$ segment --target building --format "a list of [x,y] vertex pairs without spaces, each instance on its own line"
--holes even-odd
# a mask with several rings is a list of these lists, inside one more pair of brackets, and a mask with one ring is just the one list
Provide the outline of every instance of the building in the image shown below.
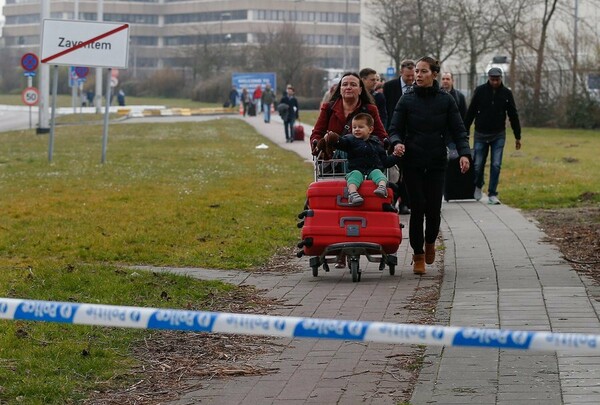
[[[234,51],[243,47],[256,45],[263,34],[280,31],[285,24],[293,24],[296,31],[302,36],[304,43],[311,48],[315,57],[313,63],[316,67],[359,70],[360,30],[360,0],[141,0],[95,1],[74,0],[68,1],[50,0],[50,19],[73,19],[97,21],[100,7],[104,21],[127,23],[131,24],[129,65],[135,77],[161,68],[185,69],[185,48],[201,43],[224,44]],[[16,51],[15,56],[28,52],[39,52],[41,23],[40,0],[7,0],[2,12],[5,18],[2,34],[6,48]]]

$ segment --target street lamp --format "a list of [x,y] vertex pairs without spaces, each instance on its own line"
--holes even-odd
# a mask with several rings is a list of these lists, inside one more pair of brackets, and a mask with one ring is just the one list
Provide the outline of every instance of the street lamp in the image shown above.
[[[223,41],[223,19],[225,18],[230,19],[231,17],[231,13],[227,12],[224,12],[220,14],[219,22],[220,20],[220,28],[219,43],[222,43]],[[230,38],[226,38],[227,40],[231,38],[231,36],[229,33],[228,36]]]

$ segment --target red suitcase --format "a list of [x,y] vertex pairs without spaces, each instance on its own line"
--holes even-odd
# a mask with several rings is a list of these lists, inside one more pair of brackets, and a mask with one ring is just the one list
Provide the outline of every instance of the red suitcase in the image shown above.
[[336,210],[317,210],[311,209],[307,211],[302,229],[302,235],[304,254],[311,256],[320,256],[327,246],[337,243],[348,242],[358,242],[375,243],[381,245],[385,253],[390,254],[396,253],[402,240],[402,234],[398,215],[393,212],[383,212]]
[[360,195],[364,198],[364,202],[358,206],[349,205],[347,184],[345,180],[332,180],[330,181],[313,182],[309,187],[307,191],[308,205],[309,209],[315,209],[365,211],[386,211],[390,212],[394,210],[392,205],[393,195],[392,190],[388,188],[388,198],[382,198],[374,194],[376,187],[374,182],[370,180],[365,180],[361,185],[358,191]]
[[304,127],[301,125],[298,124],[294,126],[293,130],[294,140],[297,141],[304,141],[305,135],[304,131]]

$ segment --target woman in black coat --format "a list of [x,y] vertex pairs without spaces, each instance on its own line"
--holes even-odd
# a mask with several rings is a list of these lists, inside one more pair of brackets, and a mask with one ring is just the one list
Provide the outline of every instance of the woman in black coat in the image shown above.
[[[455,142],[460,158],[461,173],[467,172],[470,164],[470,150],[468,136],[455,102],[452,96],[440,89],[436,78],[440,71],[440,63],[433,58],[423,57],[417,61],[415,72],[415,85],[402,96],[395,108],[389,129],[390,141],[394,147],[394,155],[403,157],[403,166],[404,179],[411,203],[411,215],[409,229],[409,238],[413,252],[414,274],[425,274],[425,263],[432,264],[435,259],[435,242],[438,235],[441,218],[441,208],[447,158],[447,143]],[[425,232],[423,224],[425,219]]]

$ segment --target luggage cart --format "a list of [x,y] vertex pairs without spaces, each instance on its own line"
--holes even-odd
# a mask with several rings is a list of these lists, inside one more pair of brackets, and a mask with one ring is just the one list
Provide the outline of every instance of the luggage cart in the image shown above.
[[[397,262],[396,253],[402,239],[401,227],[397,212],[391,203],[391,197],[380,205],[364,204],[371,210],[364,210],[362,206],[355,206],[347,202],[348,194],[345,181],[347,170],[347,160],[343,157],[336,157],[326,160],[319,155],[314,158],[314,181],[309,188],[303,212],[298,215],[299,220],[298,227],[302,229],[302,241],[297,245],[301,250],[296,254],[299,258],[305,255],[310,255],[309,263],[314,277],[318,276],[321,266],[326,273],[330,271],[329,264],[338,262],[342,257],[346,257],[353,282],[361,281],[360,257],[364,256],[369,262],[379,263],[379,270],[383,271],[387,265],[390,276],[394,275]],[[329,185],[337,192],[317,200],[310,195],[319,194],[319,190],[327,189]],[[359,190],[363,190],[363,186],[372,190],[376,187],[370,180],[366,180]],[[311,205],[311,200],[319,202],[317,207]],[[331,182],[327,184],[317,184],[323,182]],[[324,200],[327,206],[322,206]]]

